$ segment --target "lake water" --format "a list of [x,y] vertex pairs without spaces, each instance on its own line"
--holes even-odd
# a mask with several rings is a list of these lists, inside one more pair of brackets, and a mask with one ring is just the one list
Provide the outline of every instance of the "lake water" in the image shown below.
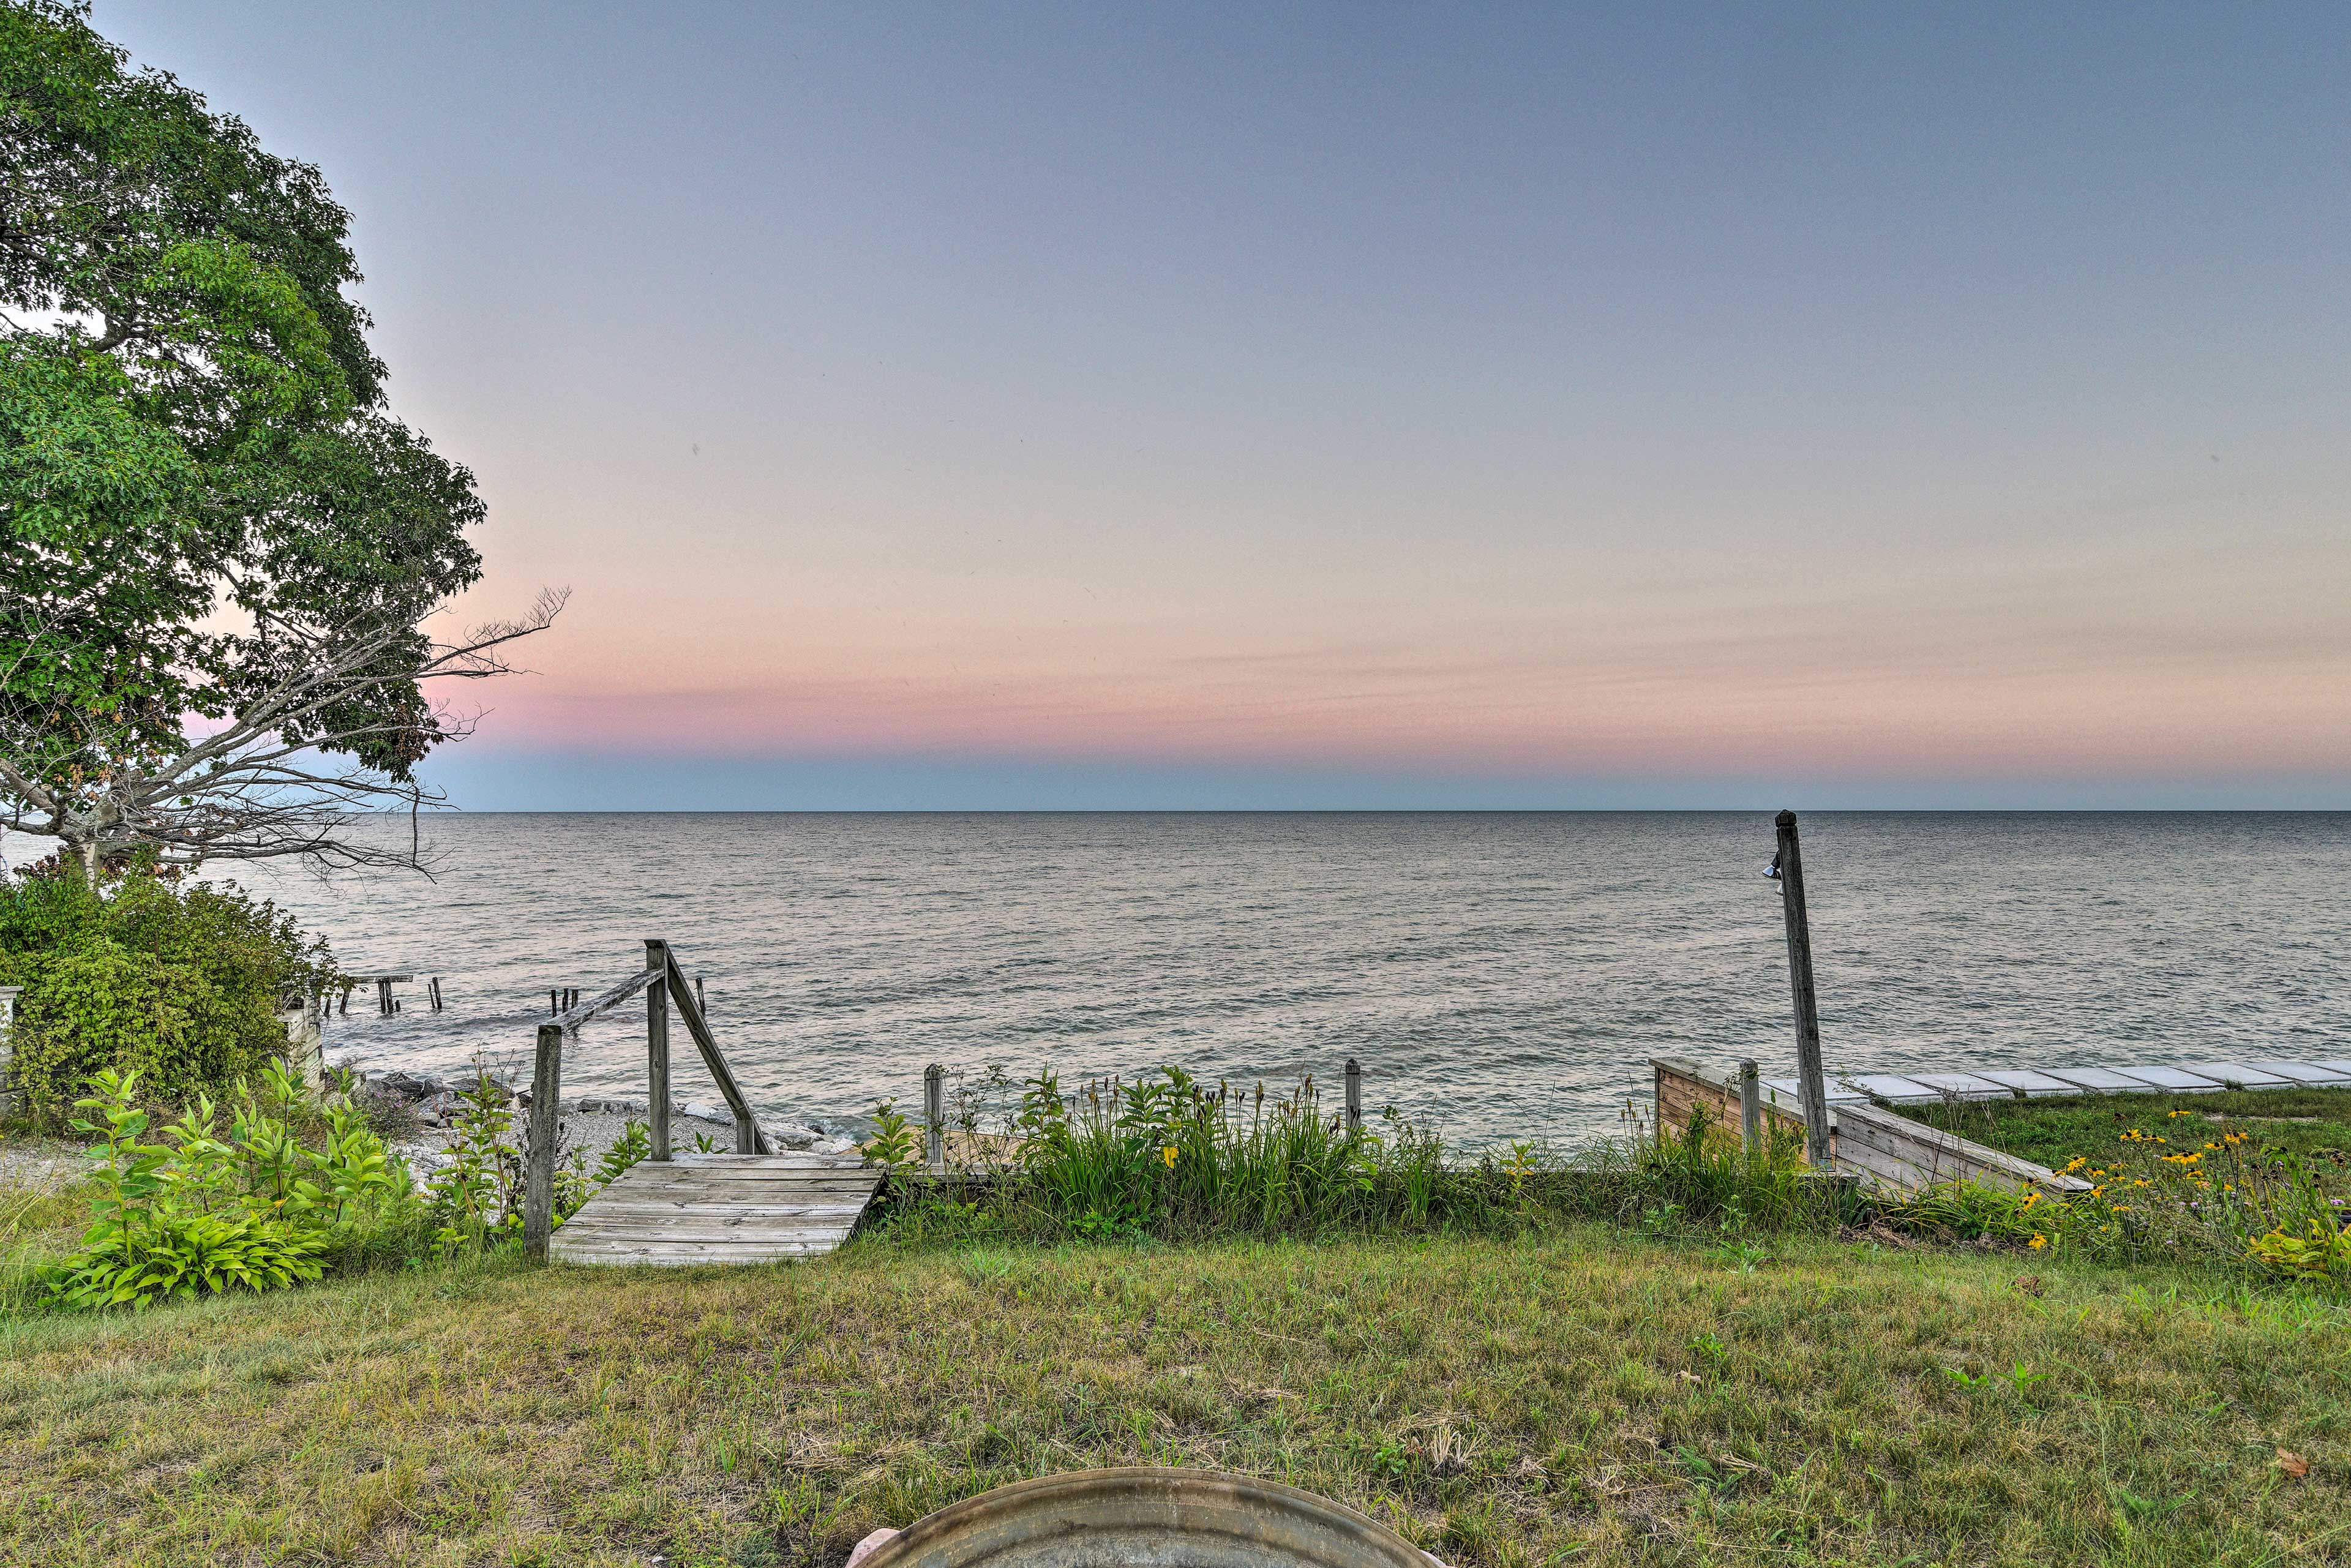
[[[924,1064],[1082,1076],[1179,1064],[1201,1076],[1280,1085],[1363,1061],[1368,1101],[1428,1117],[1461,1141],[1605,1134],[1656,1052],[1793,1071],[1781,902],[1761,873],[1774,845],[1769,812],[1618,814],[619,814],[450,816],[427,825],[446,857],[437,878],[240,873],[330,939],[346,967],[442,973],[447,1010],[434,1015],[412,986],[402,1015],[382,1019],[364,995],[329,1027],[329,1053],[440,1071],[479,1059],[522,1071],[551,986],[601,990],[641,967],[643,937],[664,936],[706,981],[713,1027],[762,1114],[855,1115],[884,1095],[918,1105]],[[1828,814],[1802,824],[1823,1037],[1833,1070],[2351,1056],[2351,814]],[[642,1004],[590,1024],[566,1062],[566,1091],[643,1095]],[[716,1098],[677,1028],[681,1097]]]

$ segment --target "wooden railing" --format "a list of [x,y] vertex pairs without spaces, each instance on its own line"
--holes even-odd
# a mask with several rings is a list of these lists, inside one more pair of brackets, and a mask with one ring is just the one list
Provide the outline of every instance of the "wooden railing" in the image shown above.
[[552,1225],[563,1040],[590,1020],[644,990],[647,998],[650,1159],[664,1162],[671,1160],[669,1012],[674,1004],[735,1120],[735,1149],[737,1154],[768,1155],[773,1151],[707,1025],[696,993],[665,939],[645,940],[645,967],[632,977],[564,1011],[538,1027],[529,1117],[524,1215],[525,1251],[532,1260],[544,1260]]

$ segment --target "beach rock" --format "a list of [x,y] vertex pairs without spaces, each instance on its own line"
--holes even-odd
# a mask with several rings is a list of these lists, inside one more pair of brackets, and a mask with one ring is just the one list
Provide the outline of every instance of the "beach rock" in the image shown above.
[[413,1178],[421,1186],[440,1170],[456,1163],[455,1156],[431,1145],[408,1144],[394,1145],[390,1152],[406,1164]]
[[818,1142],[818,1134],[806,1128],[788,1126],[771,1134],[771,1139],[778,1147],[795,1151],[808,1151]]
[[722,1106],[712,1105],[705,1103],[686,1103],[677,1109],[677,1113],[692,1119],[731,1127],[736,1121],[730,1111]]
[[837,1137],[815,1145],[813,1152],[820,1155],[845,1155],[853,1152],[856,1146],[853,1141],[845,1137]]

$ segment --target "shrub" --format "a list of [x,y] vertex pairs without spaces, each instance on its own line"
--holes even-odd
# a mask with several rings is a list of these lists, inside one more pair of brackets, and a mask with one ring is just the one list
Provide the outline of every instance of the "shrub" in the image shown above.
[[290,917],[232,887],[172,883],[134,873],[100,892],[70,876],[37,876],[0,883],[0,977],[25,986],[13,1040],[17,1084],[35,1116],[54,1122],[100,1069],[134,1075],[152,1098],[176,1103],[202,1093],[220,1094],[285,1050],[287,1038],[278,1012],[285,1004],[326,985],[333,977],[332,958],[322,941],[306,941]]

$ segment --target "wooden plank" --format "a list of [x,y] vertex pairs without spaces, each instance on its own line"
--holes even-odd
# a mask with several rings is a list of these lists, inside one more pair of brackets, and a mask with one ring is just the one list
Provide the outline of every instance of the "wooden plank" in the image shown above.
[[745,1266],[786,1260],[821,1258],[837,1249],[841,1239],[831,1237],[810,1241],[762,1242],[736,1245],[707,1242],[671,1242],[636,1239],[597,1239],[569,1243],[559,1230],[550,1255],[562,1261],[584,1263],[668,1262]]
[[652,983],[658,972],[649,969],[589,1000],[570,1007],[553,1020],[576,1036],[580,1027],[602,1012],[626,1000]]
[[[703,1180],[777,1180],[796,1181],[875,1180],[883,1175],[879,1168],[852,1166],[781,1167],[712,1167],[689,1165],[690,1156],[679,1155],[667,1162],[653,1164],[642,1179],[670,1176]],[[644,1168],[641,1164],[631,1174]]]
[[1972,1073],[1953,1071],[1907,1074],[1913,1080],[1946,1096],[1961,1100],[2006,1099],[2014,1097],[2008,1087],[1987,1077]]
[[2067,1067],[2041,1069],[2048,1075],[2093,1092],[2147,1092],[2147,1086],[2136,1080],[2105,1069]]
[[2244,1063],[2195,1063],[2188,1065],[2188,1070],[2224,1086],[2234,1083],[2249,1089],[2290,1086],[2291,1081]]
[[1957,1179],[1973,1172],[1974,1163],[1959,1157],[1955,1151],[1932,1140],[1908,1137],[1900,1131],[1861,1122],[1846,1113],[1839,1117],[1840,1152],[1849,1155],[1869,1150],[1896,1159],[1940,1179]]
[[615,1182],[596,1196],[614,1201],[659,1202],[699,1201],[744,1205],[810,1202],[858,1202],[879,1184],[870,1180],[855,1186],[830,1181],[809,1184],[749,1183],[735,1182],[713,1184],[670,1182],[638,1184]]
[[851,1154],[823,1154],[810,1150],[782,1150],[754,1155],[715,1151],[681,1153],[674,1163],[681,1167],[714,1169],[869,1168],[862,1155]]
[[1933,1183],[1933,1175],[1906,1160],[1840,1137],[1836,1164],[1839,1169],[1859,1175],[1876,1185],[1905,1193],[1914,1192]]
[[740,1249],[621,1246],[558,1253],[560,1261],[590,1267],[671,1267],[721,1266],[751,1267],[803,1260],[831,1249]]
[[1943,1180],[1979,1178],[2066,1192],[2088,1190],[2088,1183],[1886,1111],[1871,1108],[1846,1108],[1839,1112],[1840,1155],[1851,1145],[1856,1148],[1867,1147],[1896,1157]]
[[569,1225],[557,1232],[556,1243],[573,1254],[605,1254],[629,1252],[695,1256],[716,1261],[733,1261],[755,1255],[820,1256],[837,1248],[843,1237],[840,1232],[809,1237],[752,1239],[669,1239],[634,1236],[598,1236],[584,1232],[573,1239]]
[[2321,1064],[2299,1062],[2262,1061],[2250,1064],[2257,1069],[2274,1073],[2300,1083],[2320,1086],[2351,1083],[2351,1071],[2332,1071]]
[[577,1228],[582,1237],[601,1233],[639,1235],[656,1239],[694,1239],[712,1236],[721,1239],[768,1235],[844,1237],[854,1224],[856,1214],[810,1217],[766,1216],[701,1210],[684,1215],[599,1217],[591,1215],[576,1216],[564,1228]]
[[830,1169],[803,1166],[793,1171],[716,1171],[689,1166],[682,1155],[659,1164],[644,1160],[653,1167],[639,1179],[651,1180],[674,1175],[681,1180],[696,1180],[700,1183],[869,1183],[883,1175],[881,1170],[853,1166],[833,1166]]
[[1846,1082],[1873,1097],[1896,1103],[1932,1103],[1943,1098],[1936,1090],[1906,1076],[1890,1073],[1851,1074]]
[[[1767,1103],[1779,1103],[1794,1118],[1801,1122],[1801,1092],[1795,1078],[1772,1078],[1761,1080],[1767,1092]],[[1843,1104],[1866,1103],[1867,1094],[1840,1082],[1831,1082],[1825,1090],[1831,1108]]]
[[2207,1092],[2219,1091],[2222,1086],[2219,1081],[2198,1073],[2173,1067],[2132,1065],[2114,1069],[2116,1072],[2163,1091],[2174,1092]]
[[737,1217],[747,1220],[802,1219],[827,1223],[852,1221],[866,1207],[862,1203],[699,1205],[682,1203],[600,1203],[591,1218],[600,1224],[651,1225],[666,1219],[696,1220],[705,1218]]
[[2031,1098],[2081,1095],[2085,1092],[2081,1087],[2041,1072],[2026,1070],[1984,1070],[1979,1075]]
[[815,1248],[839,1245],[849,1235],[850,1225],[690,1226],[664,1225],[656,1228],[590,1227],[582,1230],[576,1242],[583,1247],[599,1241],[675,1244],[693,1243],[736,1246],[788,1246]]
[[557,1233],[556,1242],[562,1255],[576,1258],[607,1258],[618,1256],[668,1257],[721,1263],[737,1263],[779,1257],[820,1257],[836,1249],[841,1239],[830,1236],[817,1239],[737,1243],[699,1240],[666,1240],[635,1238],[584,1238],[575,1240],[565,1239],[567,1228]]

